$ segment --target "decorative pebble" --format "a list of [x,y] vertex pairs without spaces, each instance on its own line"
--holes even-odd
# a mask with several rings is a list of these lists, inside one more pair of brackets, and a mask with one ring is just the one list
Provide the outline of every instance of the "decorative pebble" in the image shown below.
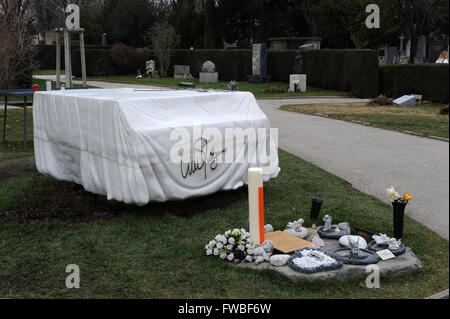
[[363,237],[354,235],[345,235],[340,238],[339,241],[340,244],[345,247],[350,247],[349,242],[349,238],[354,241],[356,242],[359,238],[359,242],[358,245],[360,249],[367,249],[368,245],[366,241]]
[[265,252],[269,254],[271,254],[272,253],[274,249],[274,245],[272,241],[268,240],[262,243],[262,246]]
[[270,264],[276,267],[280,267],[286,265],[291,256],[286,254],[280,254],[278,255],[272,255],[270,258]]
[[266,224],[264,227],[264,231],[265,233],[269,233],[274,232],[274,229],[272,225],[270,224]]
[[324,241],[319,237],[316,237],[312,238],[312,243],[317,247],[324,247],[325,245]]

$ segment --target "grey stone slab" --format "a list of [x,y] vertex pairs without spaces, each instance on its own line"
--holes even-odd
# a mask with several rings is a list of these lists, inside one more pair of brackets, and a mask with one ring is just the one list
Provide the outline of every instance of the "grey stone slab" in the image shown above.
[[254,44],[253,46],[252,57],[252,69],[253,73],[251,73],[255,76],[266,76],[267,74],[267,44]]
[[416,97],[413,95],[405,95],[393,101],[393,103],[398,105],[401,106],[415,106],[416,104]]
[[216,72],[212,73],[208,72],[200,72],[199,75],[199,82],[202,83],[217,83],[218,81],[218,73]]
[[[344,264],[340,269],[311,274],[306,274],[295,271],[287,265],[282,267],[273,267],[269,262],[265,262],[258,265],[251,263],[242,263],[235,266],[238,267],[256,269],[273,269],[288,280],[294,283],[300,282],[306,280],[316,281],[317,280],[338,280],[342,281],[359,278],[360,279],[366,279],[369,273],[366,273],[366,265],[354,265]],[[415,272],[423,268],[421,261],[415,255],[411,248],[407,247],[404,254],[393,259],[385,261],[380,261],[376,264],[380,270],[380,276],[383,277],[396,276]],[[337,240],[329,239],[323,239],[326,244],[322,249],[330,254],[335,250],[341,247]]]
[[188,65],[174,65],[174,74],[178,74],[185,75],[190,74],[190,66]]

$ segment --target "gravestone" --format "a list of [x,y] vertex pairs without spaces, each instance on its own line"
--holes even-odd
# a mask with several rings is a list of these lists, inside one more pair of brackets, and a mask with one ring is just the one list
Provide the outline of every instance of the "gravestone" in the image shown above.
[[192,78],[192,76],[190,73],[190,66],[188,65],[174,65],[174,78]]
[[398,105],[401,106],[415,106],[416,104],[416,96],[412,95],[405,95],[393,101],[393,103]]
[[417,45],[416,54],[414,59],[414,63],[418,63],[419,64],[424,63],[426,62],[427,44],[427,37],[424,35],[420,36],[419,36],[417,40]]
[[295,57],[295,62],[294,69],[296,73],[297,74],[292,74],[290,75],[289,86],[289,92],[306,92],[307,88],[307,76],[306,74],[302,74],[303,68],[303,56],[300,54]]
[[252,75],[248,75],[249,82],[256,83],[265,83],[270,82],[270,76],[267,76],[267,44],[263,43],[264,44],[253,44],[252,61]]
[[291,74],[290,77],[290,81],[289,92],[306,92],[307,90],[307,75],[305,74]]
[[297,74],[302,74],[303,70],[303,55],[300,54],[295,57],[295,62],[294,69]]
[[101,45],[103,46],[107,46],[107,35],[106,33],[102,33],[101,41]]
[[202,72],[199,73],[199,78],[200,83],[217,83],[218,81],[218,73],[216,72],[216,68],[214,63],[210,61],[205,61],[202,66]]
[[435,62],[439,57],[442,51],[446,50],[447,48],[447,41],[444,39],[437,40],[433,39],[429,41],[428,52],[428,62],[431,63],[435,63]]
[[394,60],[398,53],[398,48],[396,47],[387,47],[387,49],[385,55],[385,64],[393,64],[394,62]]

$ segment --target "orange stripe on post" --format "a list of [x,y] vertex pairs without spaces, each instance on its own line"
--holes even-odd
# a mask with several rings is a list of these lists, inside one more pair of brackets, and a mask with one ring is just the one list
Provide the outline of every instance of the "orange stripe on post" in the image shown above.
[[259,215],[259,225],[260,239],[260,243],[261,245],[264,241],[264,194],[263,187],[259,187],[258,191]]

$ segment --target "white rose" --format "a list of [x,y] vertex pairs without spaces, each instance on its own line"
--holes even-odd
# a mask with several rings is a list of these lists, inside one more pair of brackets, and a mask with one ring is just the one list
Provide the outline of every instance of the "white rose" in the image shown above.
[[247,262],[252,262],[253,261],[253,257],[249,255],[247,255],[245,259]]
[[228,258],[229,261],[232,261],[234,258],[234,254],[232,253],[230,254],[229,254],[227,258]]
[[389,187],[391,188],[386,189],[387,194],[389,195],[392,200],[396,200],[400,198],[401,197],[399,193],[398,193],[394,187],[394,186]]
[[248,249],[252,246],[250,244],[246,244],[245,248],[246,246],[246,249]]
[[211,249],[207,249],[206,251],[206,255],[209,255],[207,256],[212,255],[212,250]]
[[214,240],[213,240],[209,242],[209,246],[212,247],[214,247],[215,246],[217,242]]
[[244,251],[245,249],[246,248],[242,245],[238,245],[237,249],[241,251]]
[[221,240],[222,243],[225,244],[227,243],[227,238],[226,237],[222,235]]
[[219,251],[220,252],[218,248],[216,248],[213,250],[213,254],[216,256],[219,255]]
[[225,253],[221,253],[220,256],[221,259],[225,259],[227,256],[227,254]]
[[230,244],[234,244],[235,243],[235,239],[232,237],[231,236],[228,240],[228,241]]
[[228,250],[233,250],[233,245],[227,245],[226,248]]
[[221,243],[217,243],[217,248],[219,249],[221,249],[225,246]]

